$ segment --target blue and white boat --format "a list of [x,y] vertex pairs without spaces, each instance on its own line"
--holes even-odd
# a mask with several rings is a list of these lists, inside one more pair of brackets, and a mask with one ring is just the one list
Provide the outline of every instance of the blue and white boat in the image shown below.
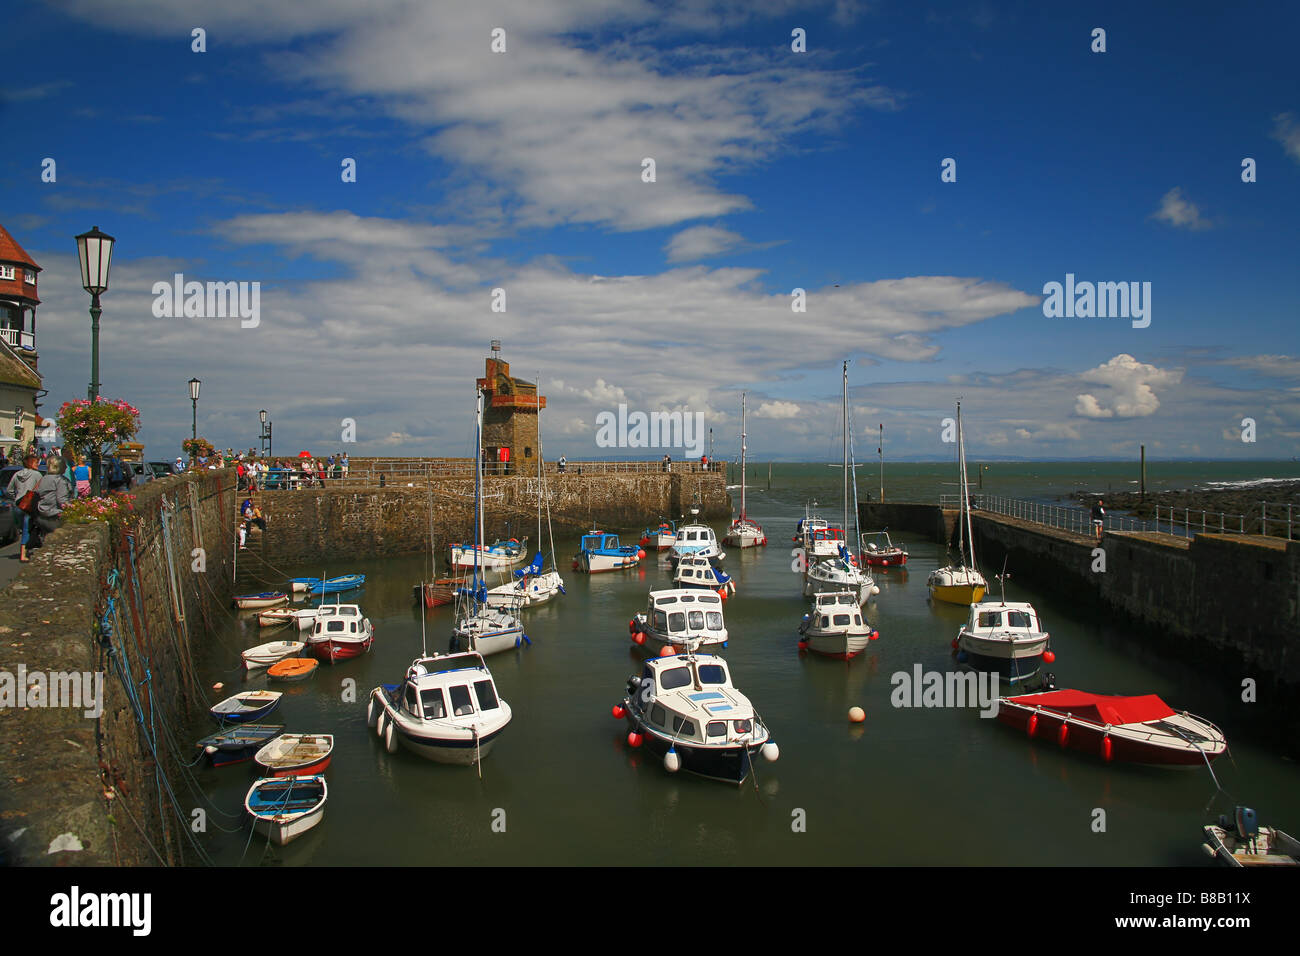
[[597,573],[634,567],[646,554],[637,546],[621,546],[617,534],[605,533],[594,529],[581,537],[581,549],[575,559],[575,569],[588,573]]
[[450,562],[453,567],[462,568],[472,568],[477,567],[484,570],[495,570],[512,568],[527,559],[527,552],[523,544],[516,539],[512,538],[507,541],[499,540],[490,545],[478,543],[471,545],[455,543],[450,546]]
[[715,564],[720,562],[725,558],[725,554],[720,547],[715,533],[712,528],[695,520],[700,512],[698,507],[691,508],[692,522],[684,525],[677,532],[675,541],[668,554],[669,561],[675,564],[687,555],[704,558]]
[[240,726],[215,733],[197,741],[196,748],[205,753],[213,767],[222,767],[252,759],[259,749],[282,735],[285,729],[284,725],[242,724]]
[[317,580],[307,588],[311,594],[329,594],[343,592],[364,586],[365,576],[361,574],[346,574],[322,580]]
[[246,796],[245,807],[252,818],[255,832],[265,835],[277,846],[284,845],[313,828],[322,821],[328,796],[328,790],[324,775],[261,778],[254,782]]
[[564,583],[557,570],[544,571],[544,556],[539,552],[528,567],[514,571],[515,580],[488,590],[485,595],[488,606],[515,610],[540,604],[550,600],[559,594],[565,594]]
[[715,591],[724,599],[735,592],[735,583],[731,576],[711,564],[707,558],[694,555],[688,555],[679,560],[674,570],[674,584],[675,588],[704,589]]
[[391,754],[403,747],[416,755],[442,763],[465,765],[477,764],[488,753],[513,716],[509,704],[498,696],[492,676],[480,653],[468,652],[417,658],[408,669],[403,684],[384,684],[371,691],[366,720]]
[[210,708],[210,715],[221,723],[249,723],[258,721],[276,708],[280,702],[283,693],[277,691],[255,690],[233,695]]
[[676,523],[671,521],[661,521],[657,527],[649,527],[644,530],[640,539],[640,547],[647,551],[661,551],[670,549],[676,540]]

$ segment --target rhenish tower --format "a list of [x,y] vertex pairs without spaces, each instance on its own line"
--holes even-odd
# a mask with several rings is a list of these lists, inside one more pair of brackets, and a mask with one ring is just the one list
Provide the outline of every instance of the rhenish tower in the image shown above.
[[538,449],[538,411],[547,404],[545,397],[538,394],[537,385],[511,376],[509,364],[499,358],[501,344],[498,339],[491,342],[492,356],[486,359],[484,377],[476,381],[484,393],[484,414],[483,433],[484,455],[490,471],[498,473],[518,473],[528,464],[525,474],[534,471]]

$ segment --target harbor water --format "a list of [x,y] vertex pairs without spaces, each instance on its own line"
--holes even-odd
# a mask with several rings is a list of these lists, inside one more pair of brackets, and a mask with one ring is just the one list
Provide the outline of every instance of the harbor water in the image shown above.
[[[487,659],[514,719],[482,764],[482,773],[386,751],[365,722],[368,693],[379,683],[399,681],[425,639],[429,652],[446,649],[454,617],[450,607],[416,610],[411,589],[428,571],[428,555],[378,561],[349,556],[311,568],[277,568],[288,576],[364,572],[366,587],[341,599],[359,603],[376,628],[374,649],[361,659],[319,669],[305,684],[268,685],[263,670],[245,681],[237,665],[241,648],[292,635],[258,628],[255,613],[232,611],[201,662],[215,701],[240,688],[285,689],[281,707],[263,722],[286,724],[287,731],[336,735],[325,820],[313,831],[280,849],[251,834],[241,805],[256,765],[193,769],[209,820],[203,846],[222,865],[722,865],[1211,865],[1200,851],[1202,825],[1242,802],[1293,833],[1300,816],[1300,767],[1234,731],[1242,675],[1207,673],[1144,647],[1143,635],[1021,585],[1012,567],[1006,598],[1033,602],[1051,633],[1058,686],[1115,694],[1158,694],[1174,707],[1212,720],[1226,731],[1232,752],[1214,764],[1221,792],[1205,767],[1177,770],[1110,764],[1024,736],[973,709],[895,707],[893,674],[953,669],[952,643],[966,610],[928,602],[925,577],[948,560],[941,544],[895,534],[910,553],[908,568],[875,572],[881,592],[868,612],[881,637],[848,664],[799,653],[796,629],[806,608],[792,564],[791,535],[810,498],[829,519],[839,516],[839,472],[824,466],[793,466],[768,492],[764,476],[749,488],[749,512],[768,532],[767,547],[728,551],[725,567],[738,586],[725,609],[731,640],[725,651],[736,685],[755,705],[781,749],[778,762],[755,761],[755,775],[738,788],[666,771],[654,756],[628,748],[625,723],[610,716],[642,657],[629,640],[627,621],[644,607],[648,590],[671,586],[667,565],[651,554],[638,569],[587,577],[570,569],[576,536],[555,542],[568,594],[521,614],[532,645]],[[1083,486],[1087,464],[1048,477],[1063,495]],[[942,465],[913,465],[915,489],[948,480]],[[887,491],[905,497],[906,474],[895,485],[886,471]],[[206,717],[191,728],[194,740],[212,731]],[[1023,478],[1023,489],[1050,487],[1041,476]],[[854,705],[867,713],[862,725],[846,719]],[[1119,470],[1096,480],[1121,482]]]

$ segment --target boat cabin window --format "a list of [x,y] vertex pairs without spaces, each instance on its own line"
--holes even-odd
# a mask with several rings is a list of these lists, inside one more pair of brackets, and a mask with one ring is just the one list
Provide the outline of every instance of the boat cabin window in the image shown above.
[[654,613],[654,622],[653,626],[656,631],[663,632],[667,629],[667,615],[664,611],[656,610]]
[[983,627],[996,627],[1000,625],[1001,621],[1001,612],[979,612],[978,626]]
[[747,719],[733,721],[733,727],[738,734],[743,734],[750,733],[752,728],[751,720]]
[[848,626],[850,622],[850,615],[846,614],[836,614],[833,618],[835,626]]
[[438,719],[446,717],[445,701],[441,688],[433,688],[421,691],[420,696],[424,719]]
[[449,688],[453,715],[458,716],[472,715],[474,711],[470,696],[468,685],[455,685]]
[[331,620],[326,622],[326,629],[331,632],[342,632],[345,628],[345,622],[341,620]]
[[830,627],[830,617],[823,615],[820,620],[820,627],[825,628]]
[[663,707],[656,703],[651,710],[651,721],[660,726],[666,726],[666,713]]
[[1007,612],[1006,621],[1008,627],[1021,628],[1028,628],[1032,626],[1030,614],[1023,611],[1013,610]]
[[724,737],[726,734],[726,721],[712,721],[707,724],[706,731],[708,737]]
[[853,623],[856,625],[862,625],[862,619],[859,614],[855,614],[853,618]]
[[417,706],[417,697],[415,689],[413,685],[407,683],[404,696],[404,707],[407,712],[414,716],[418,716],[419,712]]
[[689,667],[679,666],[663,671],[660,675],[659,684],[665,691],[689,685],[691,680]]
[[708,630],[723,630],[723,622],[722,613],[715,611],[711,611],[706,614]]
[[704,611],[693,610],[688,613],[688,622],[690,630],[698,630],[704,628]]
[[720,664],[706,664],[698,666],[698,673],[701,684],[726,684],[726,669]]
[[492,683],[487,680],[475,681],[474,686],[478,701],[480,711],[487,711],[498,707],[498,701]]
[[673,732],[678,733],[684,736],[695,737],[695,727],[692,721],[683,719],[683,718],[674,714],[673,721]]
[[685,630],[686,617],[684,612],[674,612],[668,615],[669,625],[669,631],[681,631]]
[[349,622],[350,626],[349,630],[352,634],[357,632],[357,625],[355,621],[351,621],[353,622]]

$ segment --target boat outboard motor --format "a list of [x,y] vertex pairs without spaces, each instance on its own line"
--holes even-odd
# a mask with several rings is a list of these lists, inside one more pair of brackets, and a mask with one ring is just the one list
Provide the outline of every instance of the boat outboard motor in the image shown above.
[[1241,806],[1237,806],[1235,810],[1236,829],[1240,838],[1248,842],[1253,853],[1259,831],[1256,813],[1253,809]]
[[1051,691],[1057,689],[1054,672],[1045,672],[1043,676],[1043,689]]

